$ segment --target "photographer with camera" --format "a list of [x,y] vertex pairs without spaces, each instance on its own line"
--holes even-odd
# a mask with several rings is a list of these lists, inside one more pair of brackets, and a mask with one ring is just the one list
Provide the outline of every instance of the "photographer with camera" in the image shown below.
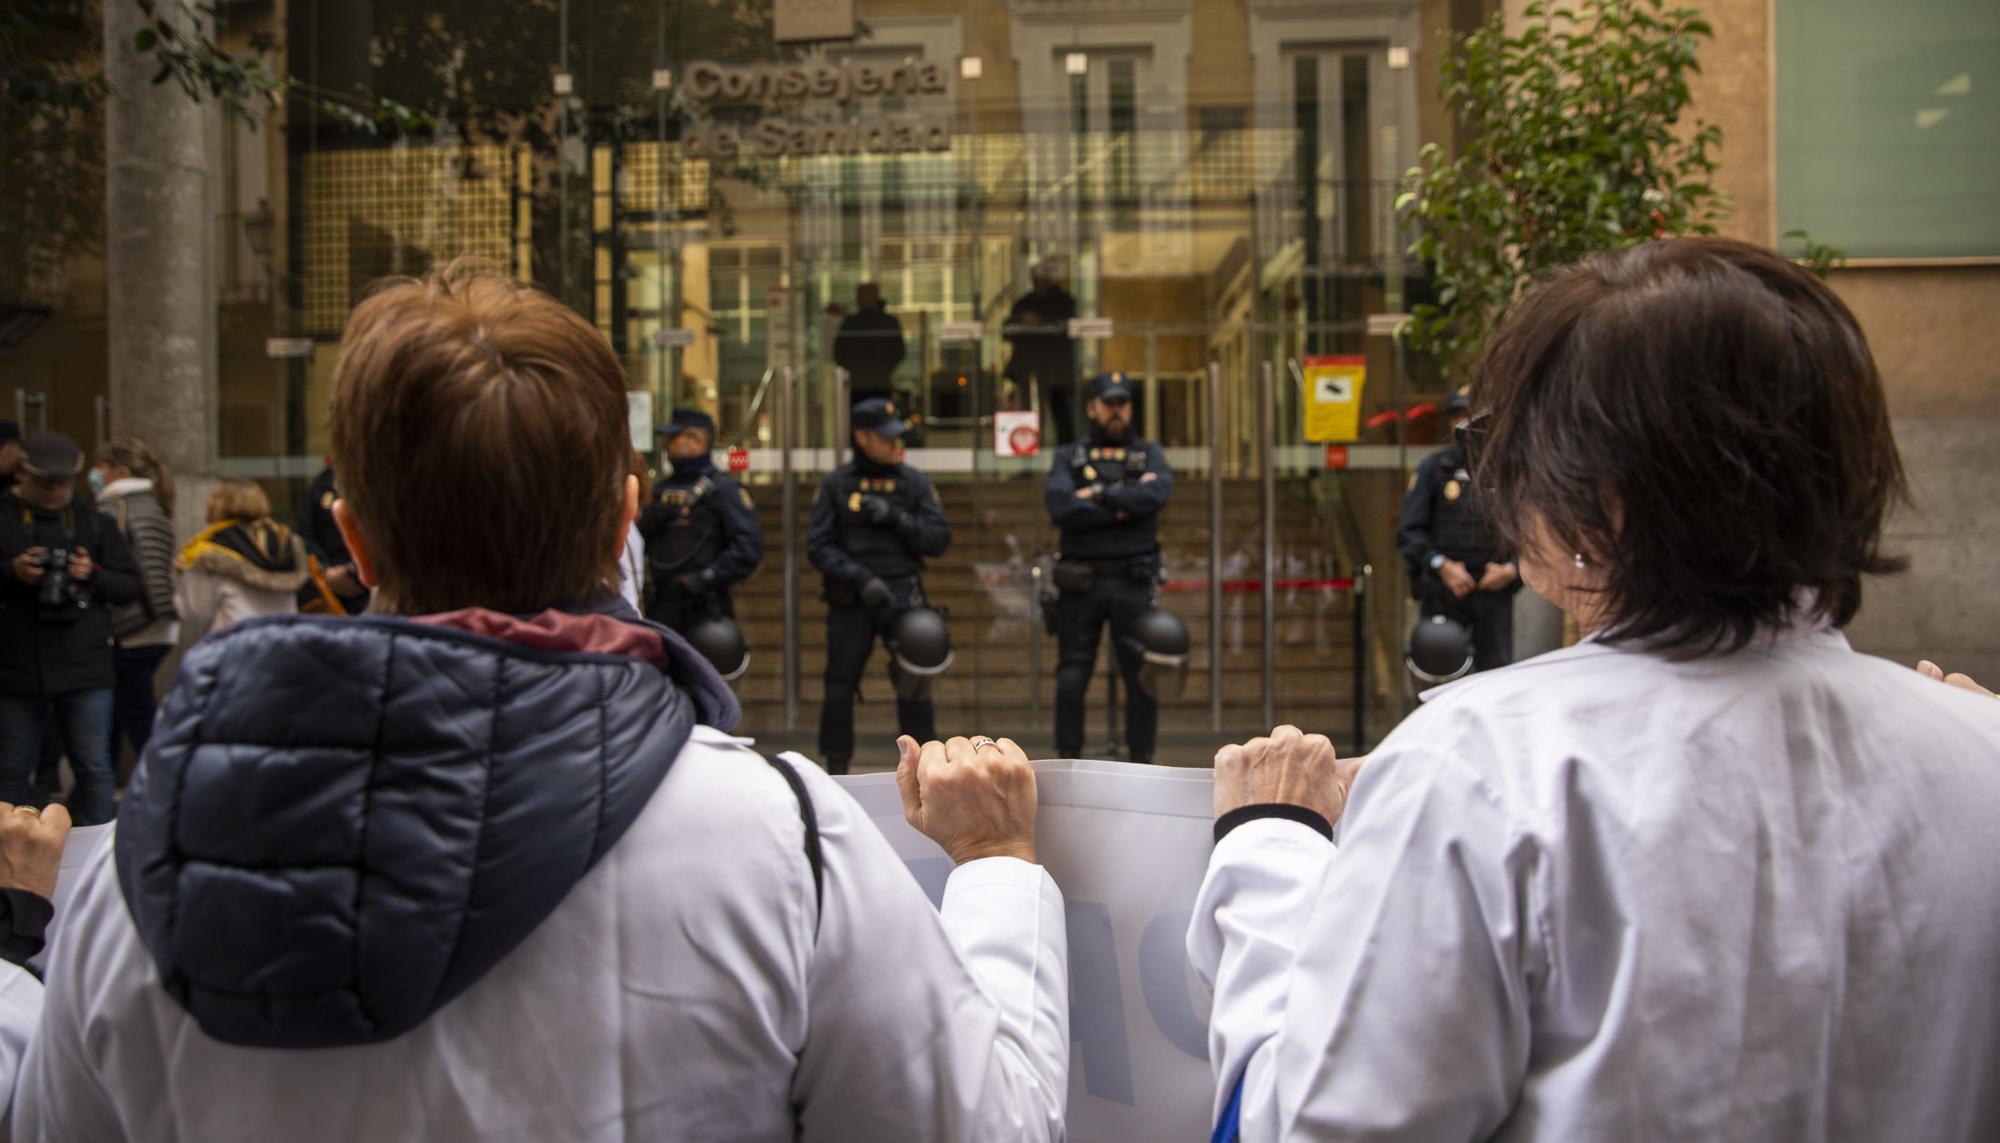
[[139,580],[127,546],[113,519],[75,503],[75,486],[84,458],[76,443],[63,434],[43,432],[26,437],[17,485],[0,495],[0,802],[33,804],[29,780],[40,751],[46,717],[52,709],[67,745],[78,782],[69,803],[77,825],[99,824],[113,817],[113,780],[109,748],[115,678],[107,609],[138,599]]

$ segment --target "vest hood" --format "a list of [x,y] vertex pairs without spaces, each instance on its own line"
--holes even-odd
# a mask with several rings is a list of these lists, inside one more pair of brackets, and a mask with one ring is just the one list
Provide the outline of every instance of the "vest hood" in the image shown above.
[[115,864],[127,906],[170,994],[217,1040],[250,1047],[321,1048],[384,1041],[412,1029],[478,980],[532,932],[623,834],[653,794],[698,720],[733,727],[738,709],[710,667],[665,629],[604,614],[511,617],[471,610],[427,618],[279,616],[247,621],[200,642],[186,657],[119,812]]

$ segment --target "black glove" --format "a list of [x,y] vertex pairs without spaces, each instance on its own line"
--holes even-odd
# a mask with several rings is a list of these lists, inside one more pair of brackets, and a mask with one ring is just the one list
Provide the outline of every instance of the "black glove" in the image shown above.
[[874,609],[889,607],[893,602],[893,595],[890,588],[883,579],[877,576],[870,576],[859,588],[859,598],[864,605]]
[[888,525],[896,514],[895,506],[886,498],[879,496],[866,496],[861,501],[860,514],[865,522],[876,527]]

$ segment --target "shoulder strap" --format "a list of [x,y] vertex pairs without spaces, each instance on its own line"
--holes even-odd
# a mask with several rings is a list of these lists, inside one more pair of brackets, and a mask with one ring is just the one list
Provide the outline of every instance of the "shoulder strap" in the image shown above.
[[697,480],[690,490],[688,503],[689,507],[696,506],[715,489],[715,481],[705,474]]
[[815,890],[816,911],[815,930],[817,934],[824,903],[824,867],[820,836],[813,804],[803,780],[792,766],[773,756],[764,755],[765,759],[784,779],[792,789],[799,803],[801,818],[805,833],[805,854],[812,873]]

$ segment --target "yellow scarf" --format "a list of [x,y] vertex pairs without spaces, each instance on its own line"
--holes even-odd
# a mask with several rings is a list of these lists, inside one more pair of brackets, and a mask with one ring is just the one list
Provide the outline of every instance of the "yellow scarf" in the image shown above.
[[213,552],[238,560],[246,559],[242,553],[214,542],[214,537],[232,527],[256,523],[237,519],[226,519],[211,526],[192,538],[183,549],[178,559],[178,566],[183,569],[191,567],[202,555]]

